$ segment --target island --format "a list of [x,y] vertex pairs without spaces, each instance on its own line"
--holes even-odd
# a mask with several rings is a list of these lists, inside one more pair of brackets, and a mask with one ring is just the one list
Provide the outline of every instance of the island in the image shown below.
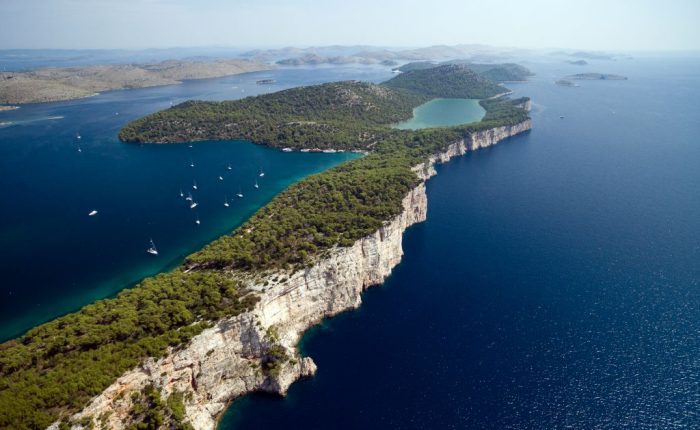
[[583,73],[579,74],[571,75],[566,77],[567,79],[582,80],[627,80],[628,78],[624,76],[614,74],[592,73]]
[[[214,429],[218,418],[232,400],[254,390],[284,394],[295,379],[315,374],[316,366],[311,357],[301,357],[297,344],[302,334],[323,319],[360,306],[363,289],[382,283],[402,258],[402,235],[407,227],[427,219],[426,180],[436,174],[434,164],[530,130],[529,99],[499,96],[508,90],[461,65],[446,65],[403,73],[382,84],[353,81],[337,82],[291,89],[234,101],[214,102],[189,101],[129,123],[118,135],[124,142],[161,144],[216,139],[246,139],[276,148],[297,149],[357,150],[367,154],[292,184],[237,229],[211,243],[171,271],[144,280],[135,287],[34,328],[17,339],[0,344],[0,428],[103,429],[137,428]],[[391,125],[411,117],[414,108],[434,98],[479,97],[486,112],[482,122],[458,126],[412,130],[397,130]]]
[[474,63],[467,60],[451,60],[439,63],[425,61],[409,62],[393,69],[395,72],[405,72],[433,68],[439,65],[461,65],[470,69],[484,78],[497,82],[524,81],[534,74],[528,69],[518,64],[512,63],[498,63],[490,64]]
[[588,64],[588,62],[582,59],[578,60],[570,60],[566,62],[573,65],[576,65],[583,66]]
[[165,61],[155,64],[131,64],[99,65],[64,68],[50,68],[17,72],[0,72],[0,104],[19,104],[68,100],[90,97],[104,91],[148,87],[153,86],[179,84],[184,80],[220,77],[243,73],[270,69],[269,65],[247,60],[226,60],[195,61],[173,60]]

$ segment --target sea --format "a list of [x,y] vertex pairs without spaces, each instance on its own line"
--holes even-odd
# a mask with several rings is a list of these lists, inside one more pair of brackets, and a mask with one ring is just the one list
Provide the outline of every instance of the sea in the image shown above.
[[[570,65],[556,55],[517,59],[536,73],[525,83],[505,83],[516,95],[533,98],[533,131],[438,166],[438,175],[427,182],[428,220],[407,229],[403,244],[405,256],[387,281],[364,292],[362,307],[327,320],[305,333],[299,349],[318,364],[317,376],[294,383],[286,397],[255,393],[233,402],[218,426],[226,430],[281,428],[333,429],[700,429],[700,104],[700,58],[695,54],[625,56],[615,61],[591,60],[587,66]],[[188,99],[229,99],[306,84],[345,79],[381,81],[392,77],[387,67],[346,66],[284,69],[162,87],[105,93],[85,100],[29,106],[0,114],[0,120],[14,123],[0,129],[0,243],[2,247],[0,297],[1,338],[11,338],[32,326],[100,298],[107,297],[147,276],[177,265],[183,257],[236,226],[290,183],[339,163],[355,155],[285,153],[239,141],[156,146],[123,144],[115,140],[119,128],[132,119]],[[559,87],[554,81],[583,71],[627,75],[626,81],[577,81],[578,87]],[[195,195],[200,206],[189,210],[179,191]],[[150,239],[159,247],[157,258],[146,253]],[[254,84],[263,77],[277,80],[268,87]],[[223,206],[240,189],[245,197]]]
[[[700,429],[700,92],[700,57],[650,56],[616,61],[592,61],[584,67],[565,64],[562,59],[548,58],[521,62],[537,74],[525,83],[507,83],[517,96],[533,97],[533,131],[441,165],[427,184],[428,221],[409,228],[404,237],[405,256],[385,284],[365,291],[362,307],[326,321],[306,334],[299,347],[318,364],[317,376],[293,384],[286,398],[263,394],[248,395],[232,404],[218,427],[229,430],[288,428],[325,429]],[[627,81],[579,81],[576,88],[556,86],[554,81],[570,74],[588,72],[625,74]]]
[[[392,76],[388,67],[357,67],[350,66],[283,69],[251,73],[223,78],[187,81],[183,84],[112,92],[74,101],[23,105],[17,110],[0,112],[0,269],[0,341],[10,339],[37,325],[132,286],[144,278],[178,266],[184,258],[223,234],[229,233],[290,184],[360,155],[347,152],[334,154],[289,152],[268,148],[245,141],[198,142],[168,145],[142,145],[122,143],[116,138],[120,129],[130,121],[190,99],[207,100],[235,99],[297,86],[349,79],[382,81]],[[9,63],[8,68],[31,62],[32,57],[22,57],[22,63]],[[159,255],[147,254],[152,240]],[[258,85],[256,80],[275,79],[273,84]],[[189,194],[198,205],[190,209]]]

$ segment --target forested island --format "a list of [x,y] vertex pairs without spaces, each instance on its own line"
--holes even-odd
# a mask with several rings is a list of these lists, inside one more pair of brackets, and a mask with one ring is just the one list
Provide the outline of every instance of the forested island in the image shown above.
[[[260,144],[283,148],[327,148],[364,151],[367,155],[303,180],[287,188],[236,230],[186,258],[181,267],[143,281],[135,287],[33,329],[17,339],[0,344],[0,428],[38,429],[53,425],[60,430],[73,426],[104,428],[116,421],[129,428],[193,428],[186,412],[196,404],[197,380],[208,376],[192,373],[192,383],[185,381],[181,389],[136,384],[138,391],[121,391],[108,399],[121,410],[96,406],[82,414],[74,415],[128,370],[152,367],[155,359],[183,351],[196,336],[221,321],[250,321],[249,328],[259,335],[254,351],[240,359],[262,389],[284,392],[282,378],[308,374],[308,365],[293,347],[285,344],[279,327],[262,323],[251,310],[270,299],[268,291],[285,283],[373,234],[389,234],[382,229],[406,211],[406,200],[426,176],[415,167],[425,166],[456,143],[484,136],[492,141],[529,129],[528,98],[494,97],[508,90],[463,65],[448,65],[406,72],[383,84],[349,81],[310,86],[228,102],[187,102],[134,121],[120,132],[119,138],[128,142],[165,143],[217,139],[248,139]],[[410,131],[393,129],[391,124],[411,118],[412,109],[432,98],[479,97],[487,114],[481,122],[468,125]],[[145,372],[160,381],[169,381],[167,371],[159,375]]]
[[523,81],[534,74],[527,68],[515,63],[506,63],[484,64],[476,63],[466,60],[450,60],[440,63],[436,63],[429,61],[410,62],[394,69],[395,71],[406,72],[417,70],[434,68],[440,65],[460,65],[465,66],[482,77],[495,82]]
[[69,100],[93,96],[103,91],[146,87],[153,86],[179,84],[182,80],[220,77],[255,71],[266,70],[271,66],[254,61],[233,59],[235,60],[219,60],[197,61],[173,60],[152,64],[117,64],[62,68],[47,68],[30,71],[10,72],[0,72],[0,104],[18,104]]

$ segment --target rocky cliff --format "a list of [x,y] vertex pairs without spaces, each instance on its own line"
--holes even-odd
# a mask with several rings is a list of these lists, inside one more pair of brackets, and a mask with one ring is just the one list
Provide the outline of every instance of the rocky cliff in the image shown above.
[[[402,236],[407,227],[427,219],[427,200],[424,181],[435,174],[434,164],[479,148],[483,148],[530,129],[530,120],[513,126],[496,128],[476,133],[447,147],[445,151],[413,169],[423,181],[403,198],[403,211],[376,232],[358,241],[351,247],[337,248],[323,256],[312,267],[291,273],[271,273],[258,280],[247,279],[250,287],[259,292],[261,299],[253,311],[232,318],[221,320],[192,339],[188,345],[158,360],[152,360],[122,376],[83,410],[74,416],[74,423],[90,418],[95,428],[123,429],[129,425],[129,414],[132,407],[132,394],[152,384],[164,399],[174,393],[183,394],[186,420],[196,429],[214,429],[219,416],[233,399],[252,391],[263,391],[284,394],[291,383],[302,377],[313,375],[316,367],[312,359],[299,357],[297,345],[304,331],[326,318],[360,306],[362,291],[370,286],[381,284],[403,257]],[[286,359],[280,360],[273,372],[260,366],[270,357],[272,351],[285,351]]]

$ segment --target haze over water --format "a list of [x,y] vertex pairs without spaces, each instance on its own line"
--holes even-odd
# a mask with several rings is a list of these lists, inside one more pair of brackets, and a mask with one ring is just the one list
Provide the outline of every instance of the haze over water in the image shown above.
[[[428,221],[410,228],[404,239],[405,257],[384,286],[369,289],[359,310],[331,319],[305,336],[301,349],[320,366],[316,377],[294,384],[285,399],[255,394],[234,403],[219,427],[225,429],[296,428],[319,429],[395,428],[406,429],[470,428],[517,429],[563,428],[648,429],[699,428],[700,424],[700,162],[698,103],[700,99],[700,59],[667,57],[613,62],[596,62],[584,69],[559,63],[526,65],[538,74],[525,84],[507,84],[519,96],[533,97],[533,131],[486,150],[476,151],[437,168],[439,175],[428,182]],[[564,75],[588,71],[619,73],[629,77],[629,81],[581,82],[579,88],[558,87],[553,82]]]

